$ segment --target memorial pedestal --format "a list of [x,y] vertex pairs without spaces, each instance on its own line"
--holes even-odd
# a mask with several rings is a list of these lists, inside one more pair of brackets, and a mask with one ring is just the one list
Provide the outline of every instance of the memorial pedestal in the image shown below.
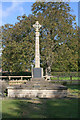
[[33,78],[43,78],[43,68],[33,68]]

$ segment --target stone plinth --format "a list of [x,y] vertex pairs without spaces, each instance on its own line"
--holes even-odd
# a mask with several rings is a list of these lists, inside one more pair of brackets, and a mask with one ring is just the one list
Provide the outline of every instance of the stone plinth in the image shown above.
[[32,98],[36,97],[43,98],[56,98],[54,97],[58,98],[65,97],[67,96],[67,87],[66,87],[62,85],[57,84],[53,84],[49,82],[44,80],[45,79],[40,79],[32,78],[32,80],[27,82],[27,84],[25,85],[18,86],[14,86],[8,87],[8,97],[12,97],[25,98]]
[[33,68],[33,77],[36,78],[43,78],[43,68]]
[[57,89],[53,90],[28,90],[24,88],[25,89],[19,88],[11,88],[13,87],[10,88],[9,86],[8,91],[8,97],[17,98],[15,97],[20,98],[32,98],[36,97],[43,98],[57,98],[66,97],[67,95],[67,90],[55,90]]

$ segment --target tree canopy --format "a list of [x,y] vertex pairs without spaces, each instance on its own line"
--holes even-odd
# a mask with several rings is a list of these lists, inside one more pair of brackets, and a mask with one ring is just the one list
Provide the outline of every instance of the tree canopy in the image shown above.
[[32,14],[31,14],[28,16],[25,15],[17,17],[18,21],[15,25],[6,24],[3,26],[2,27],[2,44],[3,48],[2,57],[2,64],[3,70],[14,71],[24,71],[25,69],[29,69],[31,68],[31,64],[34,64],[34,60],[35,42],[35,29],[31,26],[35,23],[37,19],[42,26],[40,29],[40,55],[41,67],[43,67],[45,71],[46,75],[48,72],[50,75],[51,71],[78,71],[78,29],[75,20],[75,16],[71,15],[70,12],[71,8],[70,8],[68,3],[66,2],[35,2],[32,6]]

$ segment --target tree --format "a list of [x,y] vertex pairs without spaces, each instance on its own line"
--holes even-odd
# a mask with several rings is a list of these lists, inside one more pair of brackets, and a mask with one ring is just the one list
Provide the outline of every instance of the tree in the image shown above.
[[[70,71],[70,65],[71,61],[76,67],[75,67],[77,71],[77,63],[75,63],[77,59],[75,60],[73,56],[73,52],[75,53],[74,49],[72,53],[72,48],[68,48],[71,46],[73,47],[75,45],[71,43],[74,41],[75,41],[74,36],[75,33],[77,36],[76,31],[78,29],[74,28],[76,27],[76,23],[72,21],[75,21],[75,16],[71,15],[70,12],[71,8],[70,8],[68,3],[64,2],[35,2],[32,7],[33,15],[38,18],[36,19],[39,20],[40,24],[44,25],[43,26],[40,33],[41,33],[40,43],[41,53],[41,59],[42,65],[46,71],[46,75],[48,70],[48,72],[50,72],[52,68],[53,64],[54,66],[56,62],[57,63],[63,65],[62,68],[64,69],[61,71],[66,71],[67,68],[68,70],[68,66]],[[60,53],[63,54],[62,57],[61,55],[60,57]],[[66,61],[66,54],[68,55]],[[62,64],[59,62],[61,62],[61,59],[63,59],[62,61]],[[71,60],[69,63],[70,58],[71,56]],[[66,53],[63,51],[66,50]],[[61,51],[59,52],[59,49]],[[62,44],[64,45],[59,45]],[[67,64],[64,64],[63,63],[65,63]],[[73,62],[72,60],[73,58]],[[77,56],[77,53],[76,54]],[[61,50],[60,49],[61,48]]]
[[27,15],[19,16],[17,17],[18,21],[19,22],[14,25],[7,24],[3,26],[2,27],[2,39],[3,39],[2,43],[3,48],[2,57],[2,64],[3,70],[14,71],[18,72],[19,71],[24,71],[26,68],[30,70],[31,64],[34,64],[34,60],[35,42],[34,37],[35,33],[35,29],[31,26],[34,24],[37,19],[42,26],[40,29],[40,54],[41,65],[44,69],[46,74],[50,74],[51,70],[54,71],[54,70],[59,71],[72,71],[77,70],[78,66],[77,65],[77,59],[78,51],[76,48],[78,43],[77,42],[77,32],[78,32],[76,23],[75,22],[75,16],[73,16],[69,13],[71,9],[69,6],[69,4],[65,2],[35,2],[32,7],[32,15],[26,16]]
[[2,56],[3,60],[2,63],[3,70],[6,70],[14,72],[24,71],[26,69],[30,69],[32,61],[34,58],[34,32],[31,27],[33,23],[31,23],[32,21],[31,17],[34,17],[32,16],[26,17],[28,16],[22,15],[24,16],[19,16],[16,18],[20,21],[14,25],[15,26],[8,24],[7,24],[4,26],[2,26],[2,35],[3,43],[2,41],[3,45],[2,44],[3,48]]

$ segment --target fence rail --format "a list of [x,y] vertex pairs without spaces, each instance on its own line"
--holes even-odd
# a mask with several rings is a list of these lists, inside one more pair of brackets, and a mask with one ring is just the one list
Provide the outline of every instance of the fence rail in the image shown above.
[[32,76],[0,76],[0,78],[9,78],[10,81],[11,79],[12,78],[21,78],[21,80],[24,78],[30,78]]
[[[68,79],[67,76],[62,77],[64,76],[42,76],[46,79],[47,77],[47,79],[52,78],[54,78],[50,81],[55,82],[65,82],[66,81],[68,83],[80,83],[80,77],[76,76],[68,76]],[[31,78],[33,76],[0,76],[0,78],[3,78],[1,79],[5,78],[4,79],[7,78],[10,80],[13,78],[21,78],[19,79],[23,80],[23,78]],[[66,79],[65,80],[65,78],[66,78]],[[73,78],[74,78],[74,79],[73,80]],[[75,79],[76,78],[78,79]]]

